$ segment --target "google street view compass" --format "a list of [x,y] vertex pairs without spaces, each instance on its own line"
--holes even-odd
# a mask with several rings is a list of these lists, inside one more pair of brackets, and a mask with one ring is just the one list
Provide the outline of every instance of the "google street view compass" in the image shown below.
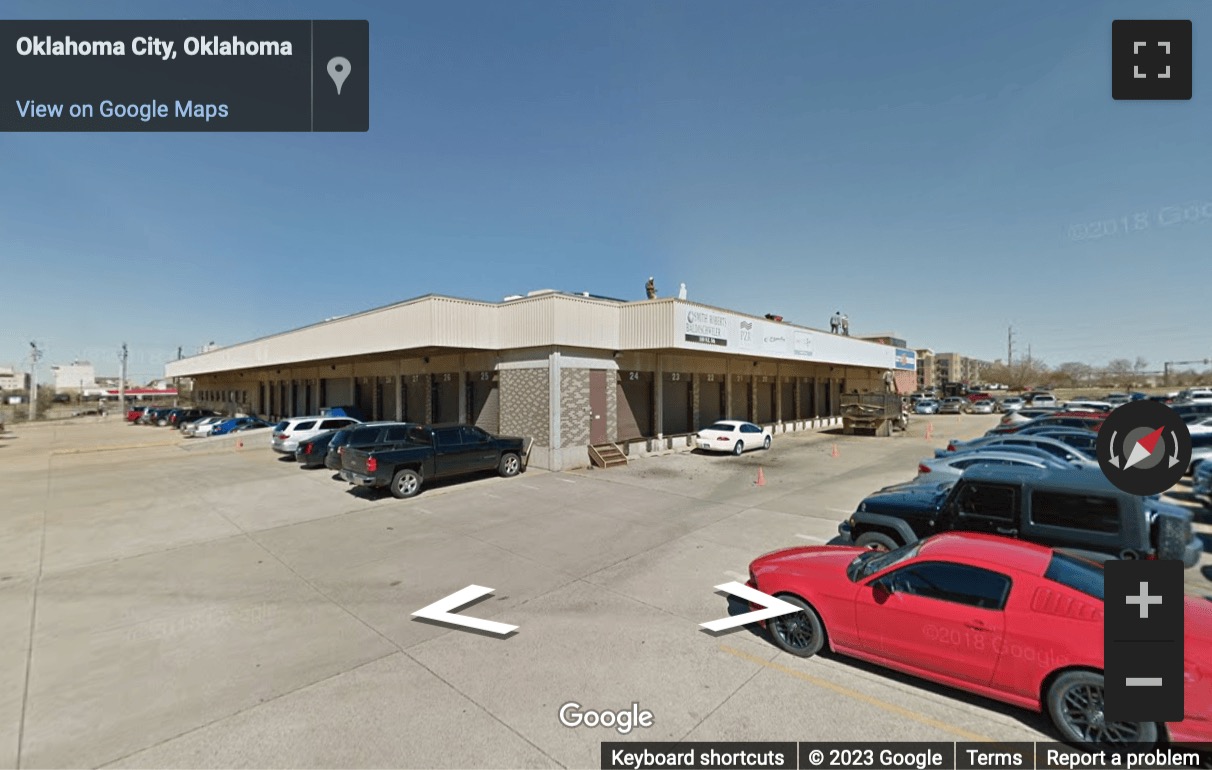
[[1128,493],[1147,496],[1161,493],[1169,489],[1183,477],[1191,461],[1192,448],[1190,435],[1186,425],[1176,412],[1159,402],[1142,400],[1124,404],[1111,412],[1099,430],[1097,456],[1102,471],[1115,486]]

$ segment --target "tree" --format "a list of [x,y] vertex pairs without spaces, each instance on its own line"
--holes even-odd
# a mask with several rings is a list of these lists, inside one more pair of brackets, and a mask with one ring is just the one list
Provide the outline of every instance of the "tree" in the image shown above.
[[1110,360],[1104,370],[1106,384],[1115,387],[1127,388],[1131,387],[1133,376],[1132,362],[1127,359],[1119,358]]
[[1060,384],[1072,387],[1082,387],[1088,385],[1094,374],[1094,367],[1082,362],[1066,362],[1059,365],[1053,373],[1053,379]]

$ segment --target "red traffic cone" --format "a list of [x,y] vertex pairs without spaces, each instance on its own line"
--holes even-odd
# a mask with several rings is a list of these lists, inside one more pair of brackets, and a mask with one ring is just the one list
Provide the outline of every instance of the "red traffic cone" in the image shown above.
[[763,468],[760,466],[755,484],[758,486],[765,486],[766,484]]
[[831,457],[836,458],[840,456],[836,443],[832,444]]
[[241,448],[243,447],[243,443],[241,438],[240,440],[237,441],[237,448]]

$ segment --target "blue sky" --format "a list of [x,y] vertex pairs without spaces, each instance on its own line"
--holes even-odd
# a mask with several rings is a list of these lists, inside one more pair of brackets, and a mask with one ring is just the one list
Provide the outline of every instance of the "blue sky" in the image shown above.
[[[142,380],[163,374],[162,361],[213,340],[224,345],[432,292],[490,300],[542,287],[639,299],[648,274],[667,295],[685,281],[692,300],[821,327],[836,308],[848,313],[854,333],[896,331],[913,345],[992,359],[1006,355],[1007,326],[1014,325],[1017,348],[1051,363],[1143,356],[1158,370],[1163,361],[1212,355],[1212,7],[1205,3],[1150,2],[1148,16],[1194,20],[1194,98],[1189,102],[1114,102],[1110,97],[1110,23],[1142,15],[1141,3],[789,2],[581,2],[105,3],[106,18],[368,18],[371,32],[371,130],[365,134],[0,134],[0,261],[6,322],[0,341],[0,362],[24,366],[30,339],[47,351],[41,366],[91,358],[101,374],[116,374],[119,344],[130,344],[132,374]],[[8,18],[99,18],[96,3],[7,1]],[[1088,223],[1116,220],[1114,234],[1096,238]]]

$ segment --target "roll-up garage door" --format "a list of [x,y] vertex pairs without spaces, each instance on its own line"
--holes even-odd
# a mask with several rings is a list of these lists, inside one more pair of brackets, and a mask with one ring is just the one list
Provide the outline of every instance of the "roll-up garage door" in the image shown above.
[[429,383],[429,375],[412,374],[403,376],[401,384],[402,413],[401,419],[408,422],[424,423],[428,421],[427,412],[427,402]]
[[617,387],[618,440],[623,441],[652,436],[653,394],[653,373],[640,371],[620,371]]
[[500,408],[499,391],[496,373],[492,371],[482,371],[468,373],[467,391],[468,407],[467,406],[468,421],[480,428],[494,434],[499,433],[499,414]]
[[322,407],[330,407],[352,405],[353,399],[350,378],[344,377],[340,378],[329,378],[324,380],[324,399],[321,404]]
[[662,415],[663,427],[661,431],[662,435],[676,435],[689,433],[691,429],[691,413],[692,405],[691,394],[692,378],[689,373],[667,372],[662,374]]
[[724,401],[724,375],[718,374],[702,374],[699,379],[699,425],[693,427],[697,429],[701,429],[723,418],[726,411]]
[[749,375],[733,375],[732,382],[731,398],[726,419],[749,421],[751,408],[751,383]]
[[759,376],[757,384],[757,406],[755,422],[763,424],[773,423],[774,419],[774,403],[775,391],[777,384],[774,377],[768,376]]
[[801,419],[812,419],[818,416],[816,405],[816,382],[814,378],[800,378],[800,410],[799,414]]
[[434,423],[453,423],[459,421],[459,408],[458,373],[445,372],[433,375],[432,391]]
[[375,378],[360,378],[355,379],[355,388],[353,404],[362,414],[366,418],[371,419],[374,412]]
[[795,411],[795,383],[793,378],[788,377],[784,377],[779,384],[781,404],[781,419],[786,422],[790,422],[797,419]]

